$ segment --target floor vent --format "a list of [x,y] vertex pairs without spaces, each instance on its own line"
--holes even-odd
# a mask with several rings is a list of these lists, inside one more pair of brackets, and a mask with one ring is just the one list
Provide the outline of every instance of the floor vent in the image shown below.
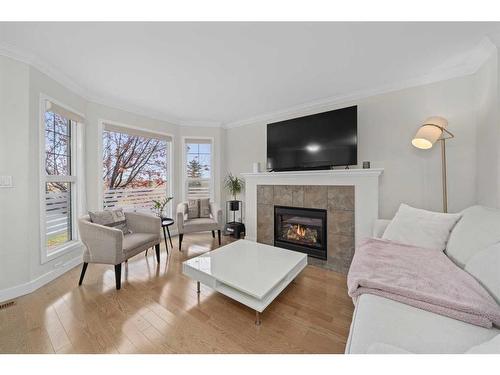
[[2,310],[12,306],[15,305],[15,301],[11,301],[4,303],[0,304],[0,310]]

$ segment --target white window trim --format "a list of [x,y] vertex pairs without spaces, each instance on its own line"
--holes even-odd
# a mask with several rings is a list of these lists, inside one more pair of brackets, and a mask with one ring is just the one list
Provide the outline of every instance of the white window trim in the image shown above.
[[[168,153],[167,167],[170,173],[169,180],[167,186],[169,196],[173,196],[173,182],[175,174],[173,167],[175,164],[173,163],[174,153],[173,151],[175,146],[174,143],[175,142],[173,134],[165,132],[160,132],[141,127],[126,124],[110,120],[100,119],[98,121],[98,140],[97,150],[98,154],[97,161],[98,181],[97,206],[99,210],[103,210],[103,201],[104,197],[103,194],[102,167],[103,159],[102,161],[103,151],[103,135],[105,124],[120,128],[126,133],[127,129],[140,131],[151,134],[152,136],[156,136],[164,138],[170,138],[170,145]],[[175,209],[171,203],[170,207],[171,211],[170,216],[172,216]]]
[[210,201],[213,202],[215,201],[215,172],[214,168],[215,154],[215,137],[193,136],[183,136],[182,139],[182,196],[182,200],[183,202],[187,201],[187,191],[186,187],[187,179],[187,170],[186,166],[187,160],[187,154],[186,149],[187,141],[190,140],[196,141],[197,140],[209,140],[211,144],[211,166],[210,164],[211,172],[210,182],[211,184]]
[[[81,190],[83,174],[80,165],[81,151],[83,147],[83,131],[82,127],[78,127],[76,122],[71,121],[71,170],[76,172],[71,177],[47,176],[45,170],[45,122],[46,102],[49,101],[69,111],[74,113],[84,119],[84,115],[76,110],[66,105],[47,95],[40,93],[39,110],[39,195],[40,212],[39,216],[40,220],[40,257],[41,265],[67,253],[81,248],[77,226],[77,222],[82,206],[82,200],[83,192]],[[72,240],[58,247],[49,254],[46,247],[46,225],[45,210],[46,212],[45,191],[47,182],[57,182],[62,180],[73,183],[71,199]]]

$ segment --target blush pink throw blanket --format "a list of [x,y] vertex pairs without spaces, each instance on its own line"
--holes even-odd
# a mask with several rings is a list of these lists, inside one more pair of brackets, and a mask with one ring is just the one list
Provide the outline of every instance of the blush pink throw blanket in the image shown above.
[[379,239],[370,239],[363,241],[356,251],[347,277],[348,293],[356,303],[357,297],[364,293],[373,294],[404,303],[418,308],[476,325],[489,328],[493,325],[500,326],[500,307],[496,302],[472,276],[458,267],[442,252]]

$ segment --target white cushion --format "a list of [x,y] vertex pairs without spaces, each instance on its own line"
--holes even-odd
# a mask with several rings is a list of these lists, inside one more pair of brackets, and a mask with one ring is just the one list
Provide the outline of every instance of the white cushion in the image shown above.
[[447,214],[435,212],[414,208],[405,204],[401,204],[395,216],[387,227],[382,237],[383,239],[390,240],[402,243],[441,251],[445,250],[450,233],[457,221],[461,218],[461,214]]
[[481,344],[475,346],[466,351],[466,354],[500,354],[500,334],[489,340]]
[[500,241],[500,210],[498,209],[481,206],[473,206],[462,211],[462,219],[457,223],[450,236],[447,246],[446,253],[454,262],[463,267],[473,255]]
[[358,299],[346,348],[346,353],[367,353],[369,348],[373,343],[380,342],[400,348],[413,353],[463,353],[473,346],[480,344],[499,334],[500,330],[495,328],[488,329],[436,314],[375,295],[363,294]]
[[500,243],[497,243],[478,253],[471,258],[467,263],[465,267],[465,270],[477,279],[483,286],[496,300],[500,305]]
[[371,344],[367,351],[367,354],[413,354],[401,348],[391,345],[383,343],[376,342],[376,343]]

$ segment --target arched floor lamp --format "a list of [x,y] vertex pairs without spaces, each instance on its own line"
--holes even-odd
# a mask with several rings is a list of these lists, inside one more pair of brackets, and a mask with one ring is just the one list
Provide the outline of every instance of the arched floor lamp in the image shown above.
[[454,138],[454,135],[446,129],[448,123],[445,118],[435,116],[429,118],[421,125],[412,141],[412,145],[420,149],[430,149],[436,141],[440,141],[441,145],[442,171],[443,208],[443,212],[447,213],[447,182],[446,159],[446,148],[445,141],[448,139]]

